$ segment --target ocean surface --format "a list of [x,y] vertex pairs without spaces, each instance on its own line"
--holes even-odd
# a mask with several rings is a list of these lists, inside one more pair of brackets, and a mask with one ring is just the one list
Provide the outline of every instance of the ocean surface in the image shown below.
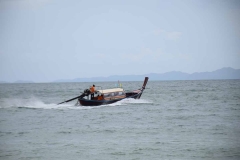
[[[0,160],[18,160],[39,159],[50,160],[54,159],[61,160],[106,160],[110,159],[131,160],[192,160],[197,159],[236,160],[240,160],[240,80],[208,80],[204,81],[149,81],[145,90],[140,100],[128,99],[113,104],[95,107],[81,106],[75,106],[76,100],[60,105],[55,104],[77,96],[85,89],[94,83],[47,83],[25,84],[0,84]],[[140,88],[143,82],[122,82],[124,90],[132,90]],[[94,84],[103,88],[111,88],[115,86],[115,82],[95,82]]]

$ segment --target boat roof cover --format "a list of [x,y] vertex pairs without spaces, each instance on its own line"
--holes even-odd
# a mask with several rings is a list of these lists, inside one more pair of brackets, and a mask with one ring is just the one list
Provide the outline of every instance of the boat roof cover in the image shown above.
[[113,92],[123,92],[124,91],[123,88],[115,88],[111,89],[99,90],[98,91],[103,94]]

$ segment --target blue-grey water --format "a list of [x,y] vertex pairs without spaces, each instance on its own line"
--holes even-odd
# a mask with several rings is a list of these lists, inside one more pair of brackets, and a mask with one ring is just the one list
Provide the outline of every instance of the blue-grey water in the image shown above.
[[[130,160],[147,159],[152,160],[158,159],[163,160],[168,159],[175,160],[210,159],[235,160],[240,159],[240,80],[213,80],[211,81],[150,81],[147,86],[140,100],[129,99],[118,102],[114,104],[101,106],[100,107],[74,106],[75,101],[61,105],[55,105],[58,103],[76,96],[80,94],[80,92],[89,87],[93,83],[56,83],[22,84],[0,84],[0,160],[53,159],[74,160],[79,159],[98,160],[115,159]],[[123,86],[125,90],[132,90],[142,87],[142,82],[123,82]],[[106,88],[110,88],[114,86],[115,82],[100,82],[94,84]]]

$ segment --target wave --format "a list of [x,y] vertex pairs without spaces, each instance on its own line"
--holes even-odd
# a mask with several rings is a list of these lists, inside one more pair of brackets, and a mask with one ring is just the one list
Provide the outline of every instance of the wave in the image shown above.
[[32,97],[28,99],[11,99],[5,98],[7,99],[1,99],[0,104],[0,108],[18,108],[37,109],[95,109],[108,106],[122,106],[132,104],[147,104],[152,103],[148,101],[143,99],[134,99],[130,98],[122,100],[112,104],[103,105],[99,106],[75,106],[75,105],[70,103],[66,103],[58,105],[54,103],[46,103],[39,99],[35,97]]
[[32,97],[28,99],[24,99],[12,98],[10,99],[6,98],[1,100],[0,104],[0,108],[23,108],[40,109],[52,109],[57,108],[56,104],[54,104],[48,103],[50,104],[45,103],[39,99],[35,97]]
[[115,103],[109,104],[104,106],[118,106],[122,105],[135,104],[149,104],[153,103],[144,99],[139,99],[128,98],[124,99]]

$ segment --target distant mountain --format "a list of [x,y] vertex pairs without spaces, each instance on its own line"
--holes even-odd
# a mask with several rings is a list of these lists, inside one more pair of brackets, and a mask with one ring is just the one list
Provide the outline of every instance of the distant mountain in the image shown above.
[[5,81],[4,81],[0,81],[0,83],[9,83]]
[[53,82],[92,82],[111,81],[119,81],[117,80],[124,81],[142,81],[143,79],[143,77],[147,76],[151,79],[149,80],[204,80],[223,79],[240,79],[240,69],[235,69],[228,67],[230,68],[223,68],[215,71],[209,72],[203,72],[190,74],[176,71],[169,72],[163,73],[153,73],[142,75],[121,75],[123,76],[117,75],[106,77],[102,77],[82,78],[78,78],[70,80],[68,79],[57,80]]
[[194,73],[190,75],[190,79],[200,79],[198,80],[205,79],[240,79],[240,69],[234,69],[229,67],[227,68],[223,68],[212,72],[208,72]]
[[180,72],[169,72],[161,74],[146,74],[150,77],[153,77],[150,79],[155,80],[205,80],[222,79],[240,79],[240,69],[227,68],[223,68],[218,70],[210,72],[202,72],[198,73],[198,72],[191,74]]
[[29,81],[20,80],[13,82],[14,83],[35,83],[33,81]]

